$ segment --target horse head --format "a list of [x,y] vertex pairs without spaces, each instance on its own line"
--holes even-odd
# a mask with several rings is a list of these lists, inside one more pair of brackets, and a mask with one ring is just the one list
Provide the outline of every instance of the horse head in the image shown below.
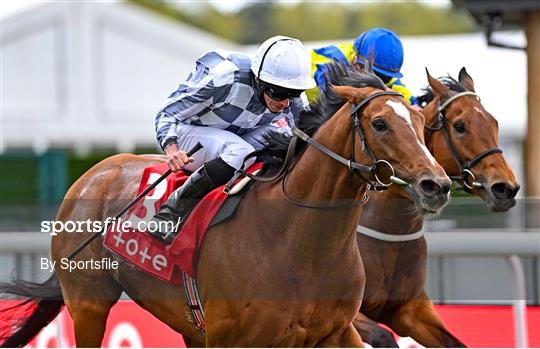
[[[384,188],[393,182],[403,185],[414,199],[418,211],[427,215],[439,214],[442,209],[448,201],[451,182],[440,165],[435,160],[428,150],[424,143],[423,129],[424,125],[424,117],[420,112],[409,107],[402,96],[386,88],[382,82],[374,75],[368,71],[361,73],[353,71],[348,71],[341,77],[347,76],[351,79],[365,80],[366,78],[377,79],[378,83],[369,85],[353,83],[338,85],[341,79],[333,77],[332,92],[347,103],[337,113],[348,113],[353,119],[353,134],[357,132],[359,141],[355,142],[353,136],[352,155],[357,154],[357,161],[363,163],[369,163],[370,161],[374,164],[372,173],[362,176],[368,183],[370,175]],[[355,117],[358,124],[356,128]]]
[[427,98],[425,107],[427,144],[431,152],[449,175],[453,179],[463,186],[465,190],[482,198],[486,203],[489,209],[496,212],[508,210],[516,204],[515,197],[520,187],[514,173],[503,155],[498,143],[498,122],[484,107],[475,92],[473,80],[464,67],[460,70],[458,81],[450,77],[435,79],[427,72],[429,87],[426,91]]

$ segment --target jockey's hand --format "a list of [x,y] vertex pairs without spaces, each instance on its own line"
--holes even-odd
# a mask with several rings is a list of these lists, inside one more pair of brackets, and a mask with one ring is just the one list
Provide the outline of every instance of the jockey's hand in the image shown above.
[[195,160],[192,158],[187,156],[186,152],[182,150],[179,150],[176,144],[170,144],[165,150],[167,158],[167,162],[168,166],[173,172],[177,172],[181,170],[183,166]]

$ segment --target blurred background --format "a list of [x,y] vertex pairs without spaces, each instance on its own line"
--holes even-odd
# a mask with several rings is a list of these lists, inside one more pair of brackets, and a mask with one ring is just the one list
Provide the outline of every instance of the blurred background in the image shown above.
[[[194,67],[195,59],[205,51],[219,49],[253,52],[260,43],[270,36],[281,34],[301,39],[309,49],[352,40],[371,27],[386,27],[401,35],[405,50],[404,81],[415,94],[426,84],[425,67],[435,76],[451,75],[455,78],[463,65],[472,77],[483,104],[499,121],[501,145],[521,184],[518,203],[509,213],[491,214],[479,199],[457,192],[442,216],[425,224],[426,231],[439,236],[449,233],[482,233],[487,242],[492,234],[537,234],[540,228],[540,84],[540,2],[535,0],[479,1],[475,0],[327,2],[297,1],[160,1],[142,0],[120,1],[33,1],[0,1],[1,28],[0,237],[2,242],[1,277],[12,275],[41,281],[49,275],[37,267],[38,258],[49,254],[49,237],[39,233],[41,220],[53,220],[59,204],[70,185],[94,164],[111,155],[123,152],[140,153],[161,153],[154,140],[154,117],[167,97]],[[540,305],[540,263],[537,255],[521,255],[518,259],[524,288],[516,291],[516,269],[508,264],[507,254],[451,255],[435,248],[429,260],[428,292],[440,304],[510,304],[519,299],[531,306]]]

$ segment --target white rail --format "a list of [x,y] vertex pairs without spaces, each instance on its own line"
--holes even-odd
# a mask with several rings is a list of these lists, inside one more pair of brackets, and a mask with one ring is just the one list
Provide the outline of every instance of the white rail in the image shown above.
[[[540,231],[518,232],[486,231],[472,230],[468,231],[460,230],[455,231],[428,233],[425,234],[428,245],[429,256],[505,256],[509,255],[532,256],[540,256]],[[49,252],[51,237],[48,233],[35,232],[0,232],[0,250],[4,252],[10,252],[15,253],[20,252],[37,253]]]
[[0,232],[0,250],[2,254],[7,253],[48,253],[50,250],[50,245],[52,238],[51,234],[38,232]]
[[540,231],[516,232],[498,232],[472,230],[470,231],[459,230],[452,232],[446,232],[426,233],[425,235],[428,245],[428,252],[430,256],[506,256],[510,255],[531,256],[540,256]]

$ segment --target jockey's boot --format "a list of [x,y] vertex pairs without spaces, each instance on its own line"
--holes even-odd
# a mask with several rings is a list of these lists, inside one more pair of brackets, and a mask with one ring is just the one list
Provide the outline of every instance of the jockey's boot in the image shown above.
[[208,162],[191,174],[184,184],[173,192],[151,220],[155,222],[157,227],[156,231],[147,231],[152,235],[160,239],[169,244],[174,240],[179,228],[183,223],[189,213],[205,195],[215,188],[225,183],[231,178],[234,173],[234,169],[219,158]]

